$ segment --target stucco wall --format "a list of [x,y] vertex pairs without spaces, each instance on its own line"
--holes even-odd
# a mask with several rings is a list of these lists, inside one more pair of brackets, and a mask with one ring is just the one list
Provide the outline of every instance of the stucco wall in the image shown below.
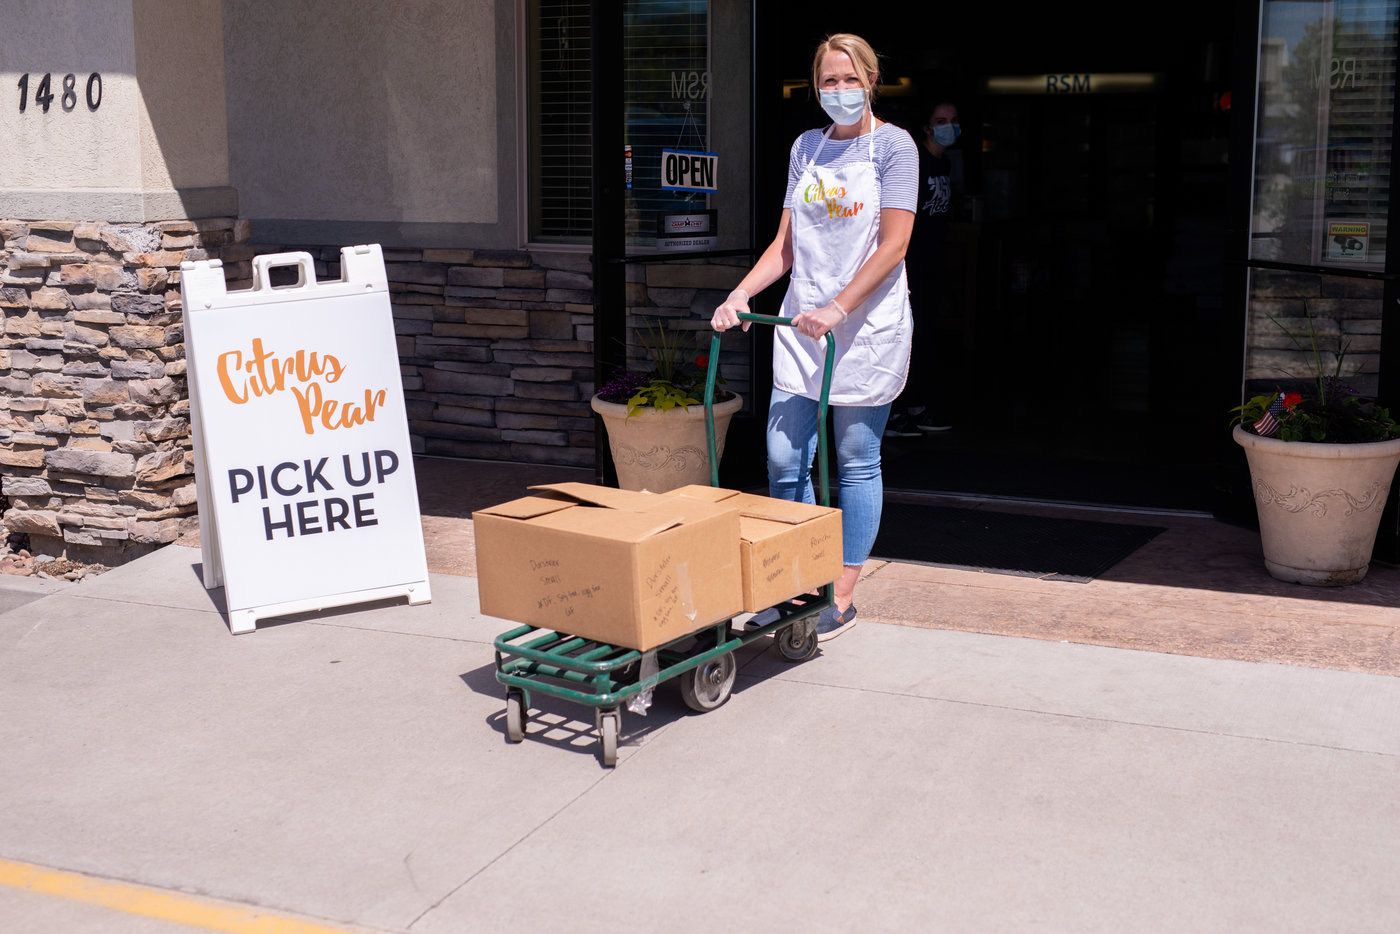
[[[6,0],[0,36],[0,189],[135,188],[141,183],[140,153],[131,132],[139,117],[131,0]],[[66,113],[56,99],[46,114],[32,99],[44,73],[51,73],[60,93],[63,75],[71,71],[78,77],[79,104]],[[88,75],[95,71],[103,75],[103,95],[98,111],[89,111],[82,97]],[[30,75],[27,112],[19,113],[17,83],[25,72]],[[0,217],[14,214],[0,206]]]
[[205,188],[229,184],[229,166],[220,0],[134,0],[135,59],[142,92],[139,126],[142,180],[147,189]]
[[[228,184],[220,0],[6,0],[0,19],[0,217],[138,221],[229,213],[237,205]],[[55,97],[46,113],[33,99],[46,72]],[[89,109],[86,92],[90,74],[101,74],[100,104]],[[62,107],[63,78],[74,73],[75,105],[69,110]],[[18,81],[24,73],[30,74],[26,111],[20,114]]]
[[225,0],[224,23],[233,178],[243,195],[242,214],[254,220],[255,234],[263,236],[267,221],[361,222],[378,224],[495,226],[501,218],[498,107],[508,106],[498,99],[498,40],[512,40],[513,30],[498,30],[498,8],[509,3],[426,0],[410,3],[383,3],[372,0]]

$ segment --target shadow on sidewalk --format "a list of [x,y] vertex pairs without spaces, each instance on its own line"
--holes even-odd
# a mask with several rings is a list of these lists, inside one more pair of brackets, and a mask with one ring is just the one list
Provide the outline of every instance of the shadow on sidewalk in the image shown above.
[[[539,742],[590,756],[598,755],[598,740],[592,708],[535,692],[530,697],[529,719],[526,726],[526,742]],[[652,705],[645,716],[632,713],[623,706],[620,748],[642,745],[645,738],[686,717],[704,715],[687,708],[681,698],[677,678],[656,686]],[[460,675],[461,680],[475,693],[500,700],[500,708],[485,718],[485,723],[505,739],[505,686],[496,680],[494,664],[487,664]],[[745,655],[738,658],[739,670],[731,695],[731,701],[768,676],[755,677],[744,670],[764,652],[758,651],[751,656]]]
[[224,587],[209,589],[204,588],[203,573],[203,564],[201,560],[190,566],[191,571],[199,583],[200,588],[209,599],[211,604],[211,608],[220,614],[227,626],[228,622],[228,610]]
[[594,472],[590,469],[502,462],[485,462],[418,456],[413,459],[419,495],[420,510],[424,515],[468,519],[474,511],[528,495],[530,486],[571,481],[589,483],[594,482]]

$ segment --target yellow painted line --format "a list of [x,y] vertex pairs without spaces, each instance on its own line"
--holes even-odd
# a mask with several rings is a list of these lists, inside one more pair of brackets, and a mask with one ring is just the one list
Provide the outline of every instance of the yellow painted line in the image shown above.
[[101,906],[116,911],[228,934],[346,934],[348,930],[249,907],[234,905],[130,883],[111,881],[77,873],[0,859],[0,886]]

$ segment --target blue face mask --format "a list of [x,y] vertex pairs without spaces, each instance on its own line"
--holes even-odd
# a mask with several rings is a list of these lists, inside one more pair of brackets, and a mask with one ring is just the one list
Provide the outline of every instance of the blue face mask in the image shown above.
[[934,141],[939,145],[945,147],[952,146],[960,136],[960,125],[956,123],[937,125],[931,129]]
[[821,90],[819,95],[822,108],[835,123],[844,126],[857,124],[865,113],[866,93],[863,88],[850,88],[839,90]]

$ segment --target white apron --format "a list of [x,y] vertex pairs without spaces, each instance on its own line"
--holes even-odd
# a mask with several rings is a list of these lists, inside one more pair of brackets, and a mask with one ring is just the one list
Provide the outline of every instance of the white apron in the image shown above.
[[[791,222],[793,262],[790,284],[780,313],[787,318],[824,306],[842,291],[877,248],[880,213],[879,181],[874,161],[874,127],[868,135],[869,160],[852,162],[836,170],[815,164],[833,128],[828,128],[794,189]],[[849,318],[832,331],[837,346],[830,400],[834,405],[871,406],[892,402],[899,396],[907,379],[913,324],[903,260],[863,303],[849,310]],[[825,359],[825,339],[817,342],[791,328],[776,328],[773,365],[775,388],[812,399],[819,399]]]

